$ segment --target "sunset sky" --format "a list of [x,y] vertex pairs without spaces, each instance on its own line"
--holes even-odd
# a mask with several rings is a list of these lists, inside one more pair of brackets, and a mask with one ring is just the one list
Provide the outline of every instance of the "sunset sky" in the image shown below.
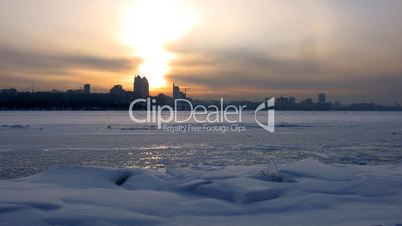
[[152,93],[165,92],[169,95],[172,81],[190,89],[190,96],[201,99],[226,98],[255,100],[270,96],[288,95],[303,98],[325,91],[331,101],[353,102],[371,101],[388,104],[396,102],[402,103],[402,0],[324,0],[320,1],[306,0],[187,0],[183,1],[149,0],[0,0],[0,88],[16,88],[20,90],[30,90],[33,83],[36,90],[67,89],[76,89],[89,82],[95,91],[106,92],[115,84],[122,84],[126,90],[131,91],[134,74],[144,74],[149,79]]

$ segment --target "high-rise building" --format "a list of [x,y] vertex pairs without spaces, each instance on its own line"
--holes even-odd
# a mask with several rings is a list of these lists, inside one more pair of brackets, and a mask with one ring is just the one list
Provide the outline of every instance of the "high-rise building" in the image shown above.
[[140,96],[140,95],[142,88],[142,79],[138,74],[134,79],[133,90],[136,97],[139,96]]
[[86,94],[90,94],[90,84],[85,84],[84,87],[83,91],[85,95]]
[[325,104],[326,102],[326,95],[324,93],[320,93],[318,96],[318,103],[321,104]]
[[149,83],[145,76],[144,76],[142,80],[142,88],[143,86],[142,92],[142,96],[145,98],[149,97]]
[[145,76],[142,79],[138,74],[134,79],[134,96],[137,98],[145,98],[149,97],[149,85],[148,81]]
[[186,94],[182,92],[181,91],[179,86],[176,86],[173,82],[173,99],[184,99],[186,98]]
[[173,84],[173,90],[172,91],[173,99],[178,99],[179,97],[180,90],[179,86],[175,86],[174,82]]

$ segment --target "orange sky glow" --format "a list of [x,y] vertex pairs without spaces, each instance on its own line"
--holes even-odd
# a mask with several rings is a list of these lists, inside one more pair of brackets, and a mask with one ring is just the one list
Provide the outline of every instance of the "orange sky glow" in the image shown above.
[[138,74],[145,75],[150,82],[151,94],[155,95],[162,92],[170,95],[172,82],[187,88],[190,97],[210,99],[224,97],[231,99],[259,99],[275,95],[306,97],[325,91],[333,100],[350,101],[376,101],[388,103],[401,102],[401,92],[398,84],[402,84],[402,28],[399,24],[402,19],[402,1],[349,1],[327,0],[319,1],[229,0],[216,1],[208,0],[99,0],[70,1],[66,0],[3,0],[0,9],[0,88],[14,87],[20,90],[31,90],[33,84],[35,90],[61,90],[81,88],[83,84],[90,83],[94,92],[107,92],[114,84],[121,84],[128,91],[133,91],[133,77]]

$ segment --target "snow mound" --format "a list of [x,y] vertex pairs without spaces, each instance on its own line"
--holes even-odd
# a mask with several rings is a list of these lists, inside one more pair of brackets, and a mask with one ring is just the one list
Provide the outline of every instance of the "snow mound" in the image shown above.
[[311,159],[284,165],[278,165],[283,182],[274,182],[262,173],[267,166],[258,165],[252,166],[229,166],[221,168],[187,169],[170,169],[165,172],[145,169],[114,169],[90,167],[60,166],[49,171],[25,178],[12,180],[0,181],[0,225],[150,225],[396,225],[402,223],[402,166],[372,166],[328,165]]

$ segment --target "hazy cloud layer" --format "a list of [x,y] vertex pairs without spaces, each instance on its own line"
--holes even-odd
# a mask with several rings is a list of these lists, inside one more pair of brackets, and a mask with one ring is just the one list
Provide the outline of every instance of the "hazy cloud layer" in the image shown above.
[[110,58],[99,56],[93,56],[85,54],[75,53],[71,53],[67,54],[63,53],[47,53],[31,52],[15,49],[11,49],[0,46],[0,67],[3,68],[17,68],[20,70],[30,71],[34,73],[42,70],[48,73],[53,73],[54,70],[62,72],[67,70],[84,68],[82,69],[92,69],[119,72],[125,71],[133,68],[133,63],[138,65],[141,61],[139,59],[119,58]]
[[[56,84],[56,87],[63,87],[56,83],[71,83],[71,85],[77,85],[81,86],[83,82],[99,79],[102,80],[114,75],[122,75],[136,71],[136,67],[142,62],[137,58],[116,58],[104,57],[97,55],[92,55],[76,53],[59,53],[39,52],[8,48],[0,46],[0,75],[2,78],[2,84],[15,84],[19,82],[24,82],[23,85],[27,86],[27,83],[35,82],[42,83],[41,87],[45,84],[51,83]],[[96,74],[94,78],[87,74]]]
[[[216,98],[223,96],[234,99],[239,98],[259,99],[272,95],[293,95],[299,97],[311,96],[319,92],[328,92],[330,100],[353,101],[372,101],[388,103],[402,102],[402,92],[399,87],[402,81],[402,7],[402,0],[324,0],[320,1],[306,0],[219,0],[187,0],[180,3],[193,9],[198,15],[198,23],[184,37],[167,45],[167,49],[177,57],[170,64],[170,71],[167,77],[170,82],[174,81],[185,87],[192,87],[190,94],[197,98]],[[90,81],[104,90],[114,84],[119,83],[132,87],[132,77],[141,61],[133,54],[133,50],[122,44],[119,38],[119,15],[131,0],[90,0],[75,2],[64,0],[55,1],[51,0],[36,1],[32,0],[4,0],[0,9],[0,70],[1,88],[12,86],[25,88],[30,81],[36,81],[44,88],[71,88]]]
[[287,95],[306,96],[321,92],[328,92],[335,99],[346,101],[363,101],[370,100],[391,103],[398,101],[402,102],[402,93],[399,88],[402,78],[402,29],[398,21],[402,21],[402,1],[287,1],[253,1],[254,5],[244,1],[235,1],[228,4],[211,4],[211,2],[197,2],[199,8],[209,9],[207,22],[201,24],[182,40],[169,46],[172,51],[178,53],[178,57],[172,64],[172,70],[168,77],[172,80],[195,87],[192,92],[198,92],[212,96],[214,92],[234,96],[238,94],[259,98],[263,95]]
[[[301,97],[314,95],[320,92],[326,92],[342,100],[357,101],[382,101],[389,96],[394,102],[401,98],[400,84],[402,84],[402,72],[378,74],[368,71],[364,73],[354,70],[340,69],[328,63],[313,59],[285,60],[243,51],[239,53],[222,54],[222,52],[205,56],[189,56],[183,57],[173,63],[174,72],[168,77],[174,81],[193,87],[192,92],[199,92],[210,97],[214,97],[214,92],[230,97],[241,95],[256,99],[262,96],[279,95],[293,95]],[[371,95],[376,92],[378,96]]]

